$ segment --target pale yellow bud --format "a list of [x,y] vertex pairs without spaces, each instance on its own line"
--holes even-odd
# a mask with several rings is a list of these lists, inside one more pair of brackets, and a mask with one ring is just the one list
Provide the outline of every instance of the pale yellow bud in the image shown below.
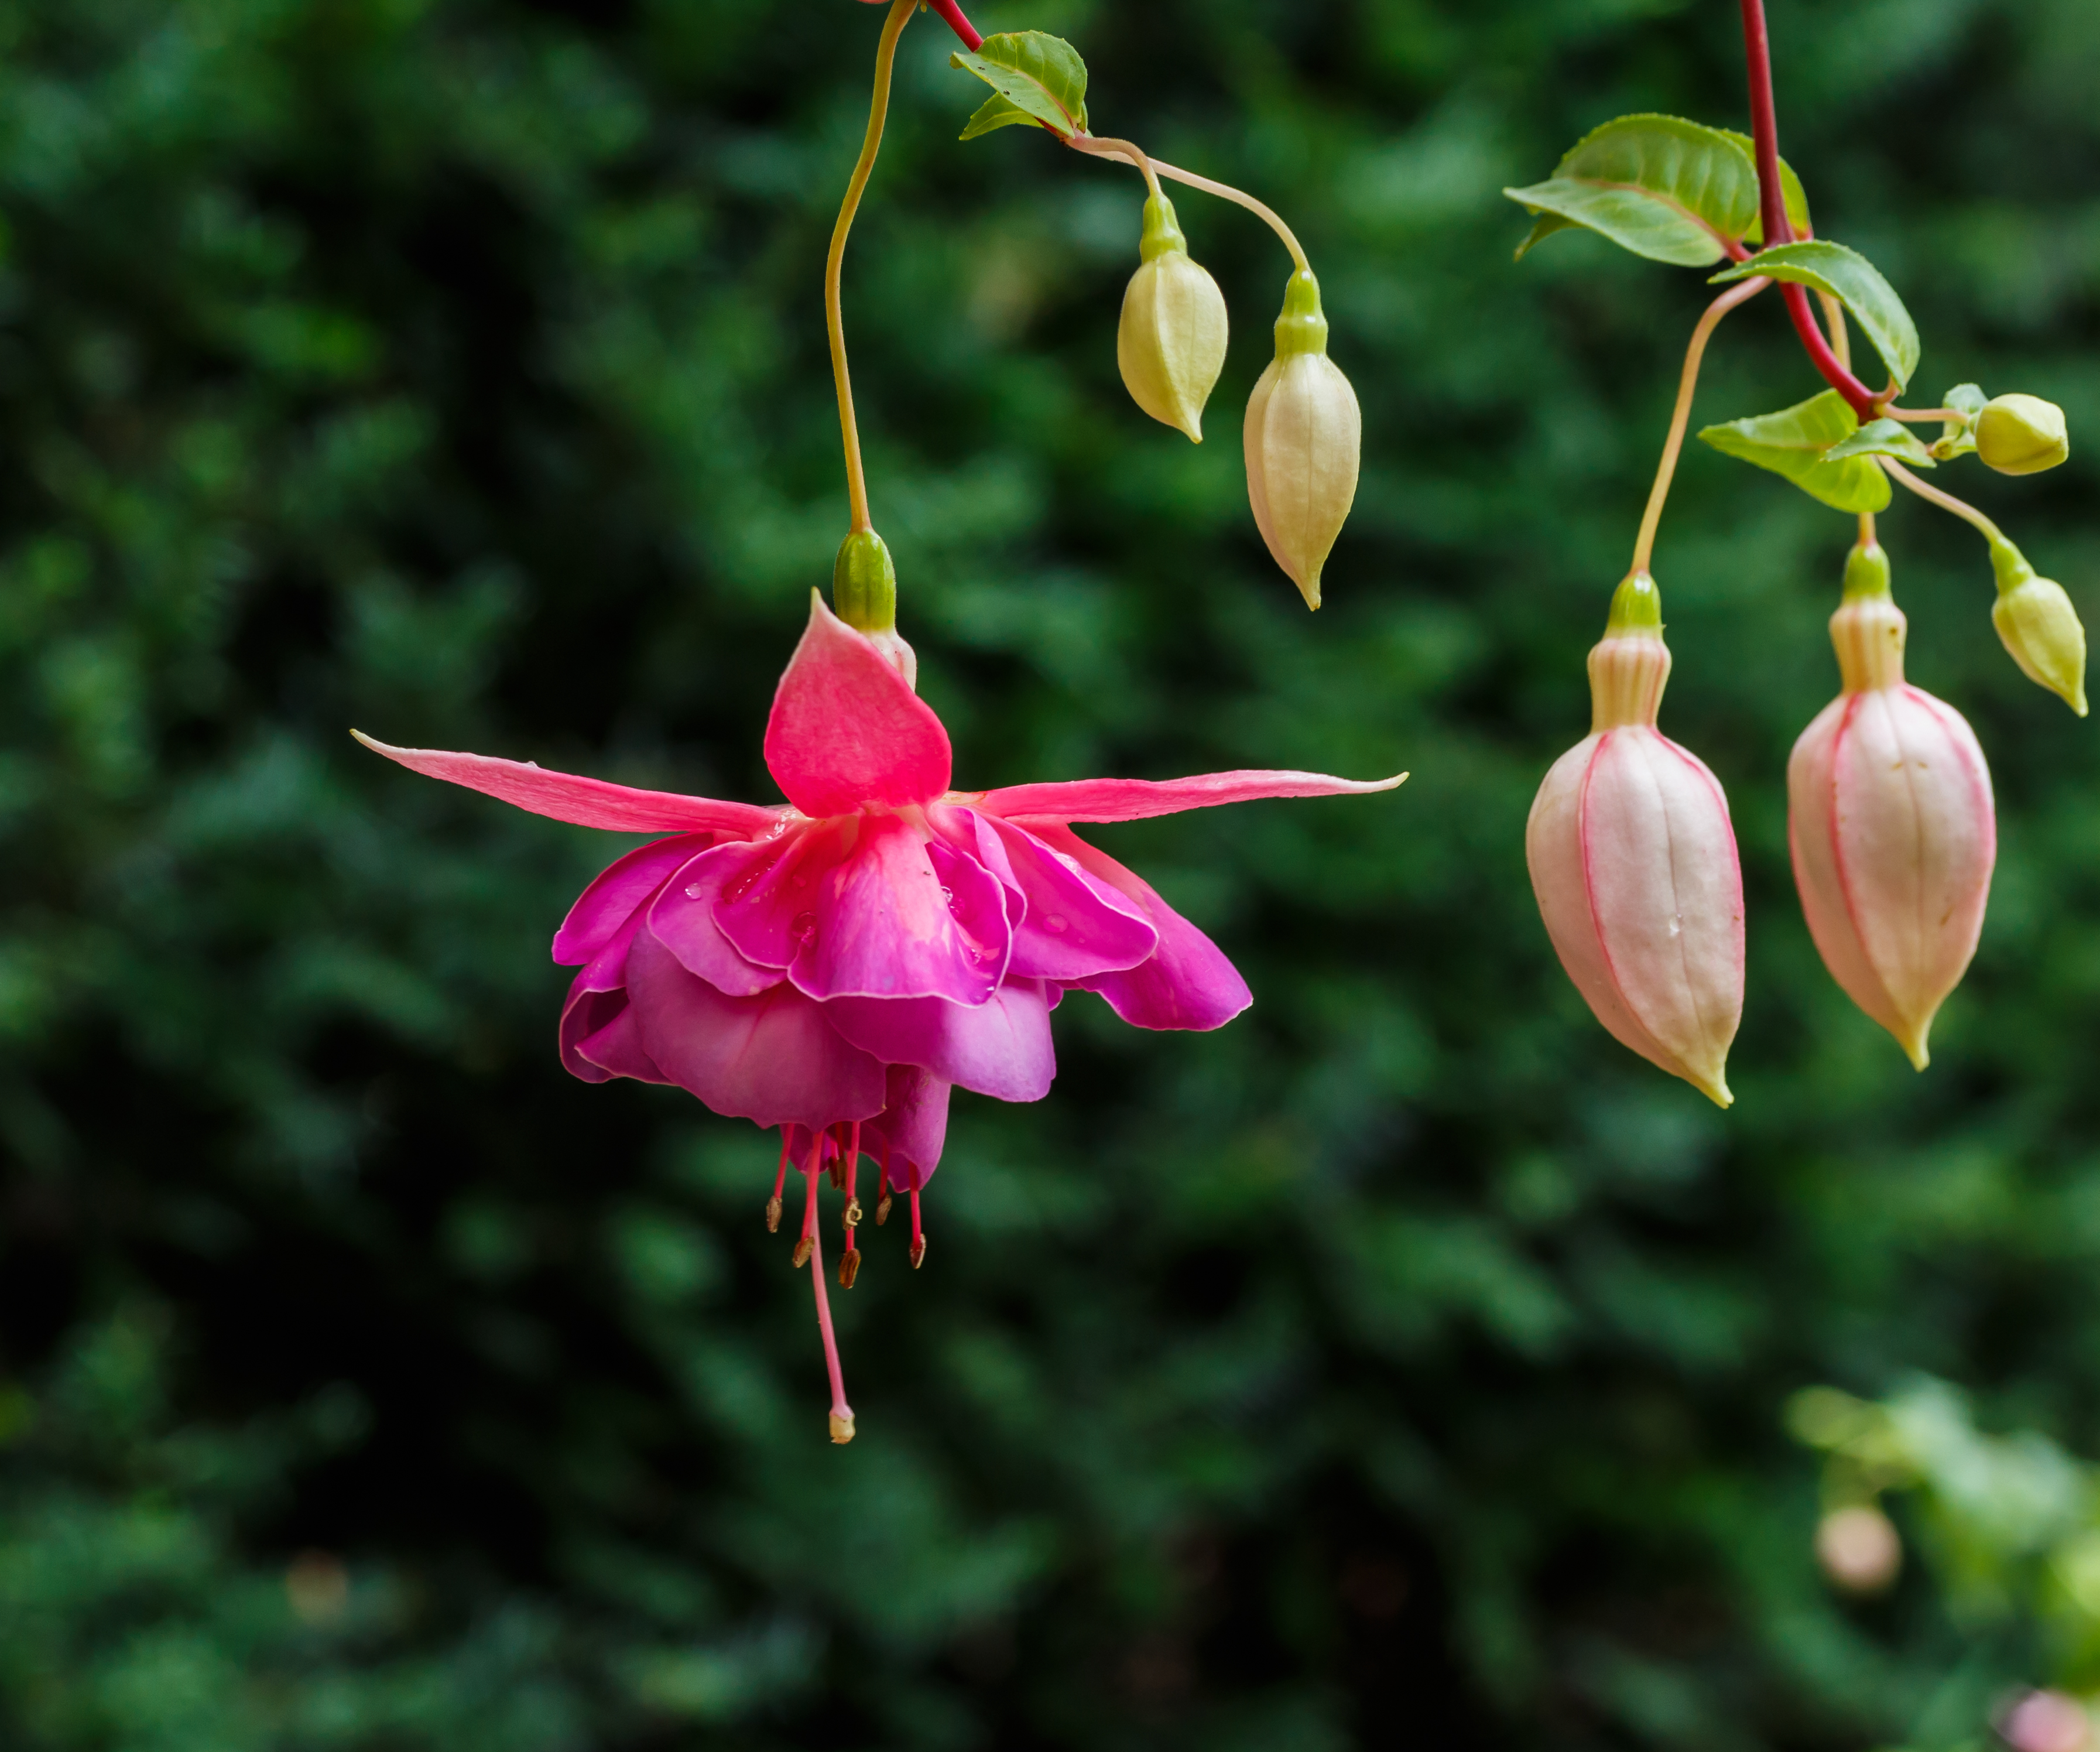
[[1245,424],[1246,464],[1251,501],[1257,524],[1271,553],[1314,610],[1321,605],[1321,571],[1352,505],[1359,476],[1361,422],[1357,399],[1346,377],[1326,355],[1327,323],[1321,313],[1317,280],[1308,270],[1294,275],[1287,287],[1284,309],[1276,324],[1277,356],[1261,376],[1249,400]]
[[1988,467],[2006,474],[2022,475],[2045,470],[2063,463],[2068,457],[2067,426],[2062,408],[2053,403],[2022,393],[1997,396],[1985,406],[1977,420],[1974,435],[1978,455]]
[[2005,648],[2027,677],[2063,698],[2080,717],[2088,713],[2084,683],[2087,646],[2083,626],[2062,585],[2037,575],[2014,545],[2001,540],[1992,543],[1992,555],[2000,593],[1992,611],[1993,623]]
[[1145,203],[1140,266],[1127,287],[1118,332],[1118,364],[1123,382],[1139,408],[1155,419],[1175,427],[1200,444],[1202,411],[1224,365],[1228,344],[1228,314],[1222,294],[1211,275],[1189,257],[1170,201],[1156,194]]

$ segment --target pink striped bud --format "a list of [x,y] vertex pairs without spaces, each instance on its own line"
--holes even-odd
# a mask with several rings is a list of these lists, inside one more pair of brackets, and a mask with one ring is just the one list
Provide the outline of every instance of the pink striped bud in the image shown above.
[[1727,1107],[1733,1100],[1725,1082],[1725,1060],[1740,1021],[1744,992],[1745,937],[1743,892],[1736,847],[1723,789],[1707,766],[1654,728],[1671,660],[1662,638],[1658,593],[1648,574],[1634,573],[1616,591],[1606,635],[1588,656],[1593,703],[1593,731],[1551,767],[1534,801],[1527,830],[1527,859],[1541,912],[1564,969],[1604,1026],[1622,1043]]
[[1893,1035],[1919,1070],[1928,1064],[1928,1031],[1938,1009],[1963,976],[1978,945],[1995,858],[1995,822],[1990,774],[1975,736],[1958,711],[1903,679],[1906,620],[1889,594],[1890,563],[1878,544],[1855,548],[1847,565],[1844,600],[1829,623],[1845,690],[1800,735],[1789,762],[1789,836],[1796,880],[1811,933],[1829,972],[1864,1012]]

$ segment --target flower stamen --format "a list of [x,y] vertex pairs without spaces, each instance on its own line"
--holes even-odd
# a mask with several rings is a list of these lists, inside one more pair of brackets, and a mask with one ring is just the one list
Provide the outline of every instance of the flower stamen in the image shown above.
[[790,1133],[788,1127],[784,1124],[781,1127],[781,1149],[774,1191],[765,1207],[765,1220],[769,1233],[777,1233],[783,1212],[783,1195],[790,1152]]
[[878,1201],[876,1213],[876,1221],[878,1226],[885,1225],[893,1202],[890,1187],[888,1142],[885,1138],[882,1145]]
[[810,1154],[804,1173],[805,1198],[801,1230],[791,1261],[797,1269],[807,1263],[817,1247],[817,1177],[822,1164],[825,1134],[819,1131],[813,1135]]
[[[835,1444],[848,1444],[854,1438],[854,1415],[845,1398],[842,1370],[830,1310],[820,1252],[820,1244],[813,1226],[801,1245],[809,1247],[813,1263],[812,1278],[818,1318],[832,1392],[829,1425],[830,1437]],[[810,1208],[814,1210],[819,1144],[813,1148],[811,1163],[806,1178],[810,1191]]]
[[915,1270],[921,1266],[925,1256],[927,1242],[923,1231],[919,1189],[915,1186],[910,1194],[912,1228],[912,1238],[908,1256],[911,1268]]

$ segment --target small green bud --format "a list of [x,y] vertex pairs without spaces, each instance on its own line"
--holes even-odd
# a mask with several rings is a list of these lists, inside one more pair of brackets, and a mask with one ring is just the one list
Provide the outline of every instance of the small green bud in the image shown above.
[[833,577],[834,610],[840,619],[859,631],[872,634],[892,632],[895,628],[896,576],[893,563],[885,544],[873,530],[850,532],[841,545],[835,561]]
[[2041,472],[2062,464],[2068,458],[2067,430],[2063,411],[2058,405],[2028,395],[2013,394],[1996,397],[1984,407],[1976,421],[1974,435],[1977,452],[1988,467],[2012,476]]
[[2038,576],[2015,546],[2002,539],[1992,544],[1992,558],[2000,593],[1992,611],[1992,621],[2008,652],[2027,677],[2061,696],[2080,717],[2088,713],[2084,683],[2087,645],[2083,627],[2064,589],[2055,581]]
[[1189,257],[1170,201],[1155,195],[1145,203],[1140,265],[1127,287],[1118,331],[1118,364],[1126,387],[1143,412],[1201,443],[1201,413],[1223,367],[1228,345],[1228,314],[1222,294],[1211,275]]
[[1287,285],[1284,309],[1275,326],[1277,355],[1258,382],[1248,403],[1244,428],[1246,472],[1251,503],[1264,540],[1279,565],[1297,585],[1310,608],[1319,608],[1321,571],[1352,505],[1359,478],[1361,422],[1358,401],[1347,378],[1326,355],[1327,322],[1321,312],[1317,281],[1308,271],[1295,274]]

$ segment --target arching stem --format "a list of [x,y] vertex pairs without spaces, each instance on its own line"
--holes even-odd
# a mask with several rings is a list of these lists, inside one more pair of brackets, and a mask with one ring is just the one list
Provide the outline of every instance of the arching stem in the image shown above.
[[1087,135],[1070,136],[1065,143],[1074,149],[1099,156],[1123,157],[1144,171],[1153,192],[1157,192],[1156,178],[1162,177],[1180,183],[1237,204],[1260,217],[1272,228],[1291,256],[1298,271],[1309,272],[1308,259],[1291,229],[1270,207],[1242,190],[1149,157],[1128,142]]
[[2005,536],[1994,522],[1978,509],[1926,482],[1892,458],[1885,456],[1875,458],[1891,477],[1919,496],[1971,524],[1994,546],[2005,542]]
[[1687,431],[1703,354],[1714,332],[1723,316],[1772,284],[1762,276],[1733,286],[1714,300],[1700,318],[1688,344],[1672,421],[1637,539],[1631,570],[1635,575],[1649,572],[1654,543]]
[[825,285],[826,317],[845,452],[852,531],[858,532],[871,529],[866,483],[847,360],[841,307],[841,273],[847,237],[879,152],[889,104],[898,39],[920,0],[893,0],[879,40],[869,119],[863,143],[835,226],[827,259]]

